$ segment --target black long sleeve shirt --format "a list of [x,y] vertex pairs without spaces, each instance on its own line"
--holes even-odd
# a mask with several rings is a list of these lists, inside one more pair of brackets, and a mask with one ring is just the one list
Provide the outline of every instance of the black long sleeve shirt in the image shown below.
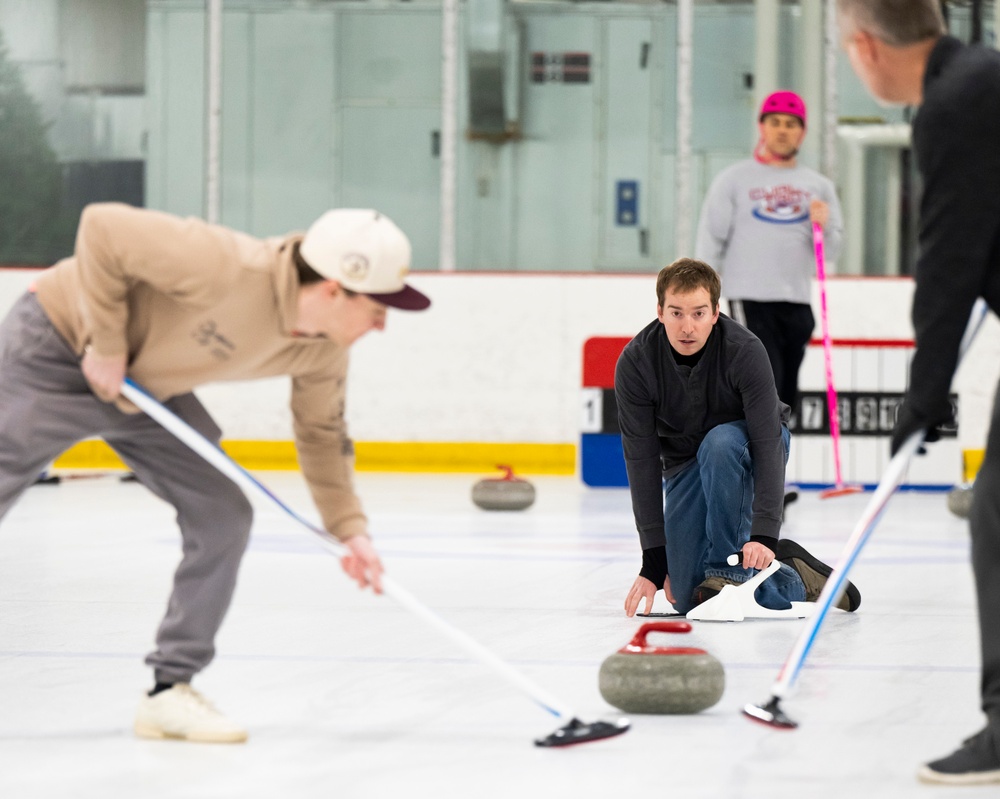
[[916,268],[916,284],[912,313],[916,344],[906,401],[918,419],[933,425],[949,419],[948,391],[958,362],[960,343],[976,297],[982,296],[994,312],[1000,311],[1000,53],[992,49],[967,45],[947,35],[938,41],[929,57],[924,77],[923,102],[913,122],[913,147],[924,184],[920,215],[920,254]]
[[722,314],[705,344],[698,364],[692,368],[676,364],[663,325],[655,319],[625,347],[617,362],[615,380],[616,399],[634,515],[643,551],[665,546],[662,479],[677,474],[696,457],[699,445],[710,430],[723,423],[745,420],[748,428],[754,476],[751,537],[774,548],[780,530],[785,472],[781,425],[789,419],[789,408],[779,401],[767,353],[759,340],[744,327]]

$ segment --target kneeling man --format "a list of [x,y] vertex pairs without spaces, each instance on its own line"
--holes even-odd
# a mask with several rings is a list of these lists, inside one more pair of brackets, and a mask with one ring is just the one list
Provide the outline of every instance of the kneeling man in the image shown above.
[[[779,401],[767,353],[757,336],[719,311],[720,277],[707,263],[683,257],[661,270],[656,283],[657,317],[626,346],[616,365],[615,390],[632,504],[643,553],[642,567],[624,603],[627,616],[633,616],[643,598],[647,614],[660,588],[677,611],[684,614],[728,585],[743,583],[778,557],[782,567],[759,587],[755,597],[764,608],[787,609],[792,601],[816,601],[832,569],[791,540],[779,540],[790,433],[787,427],[790,409]],[[860,593],[850,582],[837,607],[853,612],[860,603]],[[726,559],[735,552],[742,555],[742,564],[730,567]]]

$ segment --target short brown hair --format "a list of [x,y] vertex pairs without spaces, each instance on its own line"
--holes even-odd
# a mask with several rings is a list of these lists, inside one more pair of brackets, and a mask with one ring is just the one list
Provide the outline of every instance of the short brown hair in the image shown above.
[[713,312],[717,310],[721,293],[721,281],[717,272],[704,261],[683,257],[662,268],[658,275],[656,283],[657,305],[662,308],[666,291],[671,288],[678,293],[688,293],[704,287],[709,293]]
[[837,0],[838,12],[841,18],[849,20],[859,29],[895,47],[910,45],[943,35],[947,32],[940,6],[940,0]]
[[300,287],[325,281],[327,278],[315,271],[308,263],[301,254],[300,249],[300,241],[293,244],[292,256]]

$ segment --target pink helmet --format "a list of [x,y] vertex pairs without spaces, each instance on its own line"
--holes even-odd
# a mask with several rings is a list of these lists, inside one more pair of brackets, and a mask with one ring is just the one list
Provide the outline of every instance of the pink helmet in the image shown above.
[[806,127],[806,105],[800,96],[794,92],[785,90],[772,93],[762,103],[758,119],[762,122],[766,115],[777,113],[786,114],[799,118],[804,128]]

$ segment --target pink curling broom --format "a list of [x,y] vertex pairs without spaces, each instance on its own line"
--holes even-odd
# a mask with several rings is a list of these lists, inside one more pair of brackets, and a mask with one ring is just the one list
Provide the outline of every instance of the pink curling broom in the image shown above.
[[860,492],[863,487],[854,485],[846,486],[842,479],[840,452],[840,434],[837,396],[833,378],[832,359],[832,347],[829,329],[826,289],[824,242],[822,226],[817,222],[813,222],[812,226],[817,275],[820,291],[821,313],[829,421],[833,448],[835,475],[835,486],[820,493],[822,499]]

